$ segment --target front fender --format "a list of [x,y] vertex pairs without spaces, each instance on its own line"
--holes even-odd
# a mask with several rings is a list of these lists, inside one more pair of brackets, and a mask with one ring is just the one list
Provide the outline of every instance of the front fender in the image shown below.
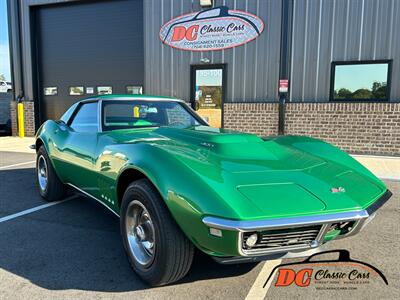
[[209,186],[205,183],[201,177],[183,163],[177,158],[161,148],[146,144],[130,145],[132,156],[121,169],[120,174],[130,168],[138,170],[146,176],[158,190],[171,214],[186,236],[200,249],[210,254],[218,255],[218,253],[237,255],[237,234],[229,231],[225,232],[224,238],[228,238],[232,241],[228,243],[221,243],[220,238],[209,235],[209,229],[202,221],[203,217],[207,215],[215,215],[215,212],[228,218],[237,219],[241,217]]

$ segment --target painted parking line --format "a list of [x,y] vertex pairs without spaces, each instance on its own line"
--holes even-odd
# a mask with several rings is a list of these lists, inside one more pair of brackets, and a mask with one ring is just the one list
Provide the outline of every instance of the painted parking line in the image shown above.
[[0,223],[4,222],[23,216],[40,210],[63,203],[72,199],[77,198],[77,195],[72,195],[74,196],[67,197],[67,198],[60,201],[57,201],[48,203],[35,207],[29,209],[10,215],[0,218]]
[[270,287],[272,280],[270,280],[268,284],[264,287],[263,286],[272,271],[274,267],[280,264],[282,260],[278,259],[279,260],[274,260],[266,261],[263,266],[259,274],[245,299],[248,300],[253,300],[264,299]]
[[32,161],[31,161],[19,163],[5,166],[1,166],[0,169],[0,170],[5,169],[16,167],[29,164],[36,163],[36,160]]

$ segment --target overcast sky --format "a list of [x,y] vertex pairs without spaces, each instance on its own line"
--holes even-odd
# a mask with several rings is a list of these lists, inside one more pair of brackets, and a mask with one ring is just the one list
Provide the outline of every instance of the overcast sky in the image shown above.
[[9,53],[8,38],[7,12],[6,1],[7,0],[0,0],[0,74],[3,74],[6,78],[6,80],[11,80],[10,71]]

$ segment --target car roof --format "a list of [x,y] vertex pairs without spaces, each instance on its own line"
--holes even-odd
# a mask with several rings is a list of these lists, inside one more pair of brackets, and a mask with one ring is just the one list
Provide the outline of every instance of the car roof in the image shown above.
[[175,101],[182,101],[182,100],[175,98],[165,96],[161,96],[142,94],[108,94],[106,95],[99,95],[83,99],[78,102],[82,102],[92,101],[105,100],[147,100],[152,101],[150,100]]

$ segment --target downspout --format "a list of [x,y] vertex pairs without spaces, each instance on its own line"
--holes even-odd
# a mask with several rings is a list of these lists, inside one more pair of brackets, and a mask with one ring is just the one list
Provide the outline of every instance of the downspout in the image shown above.
[[22,102],[22,101],[24,97],[24,75],[23,70],[24,72],[23,63],[23,57],[22,53],[21,36],[22,35],[21,28],[21,12],[20,1],[17,1],[17,8],[18,18],[17,22],[18,38],[17,37],[18,53],[19,68],[20,76],[20,90],[17,99],[18,102]]
[[[23,75],[22,54],[21,39],[20,10],[20,1],[7,0],[7,16],[8,20],[9,42],[10,55],[11,75],[11,79],[13,86],[13,99],[17,105],[23,101],[24,97],[24,86]],[[18,121],[18,117],[16,117],[17,123],[17,129],[21,126]],[[14,52],[14,45],[16,50],[14,54]],[[18,86],[18,94],[16,88]]]
[[[292,38],[293,18],[293,0],[282,0],[281,29],[280,53],[279,76],[279,80],[288,80],[290,76],[291,56],[291,42]],[[279,92],[278,120],[278,135],[285,135],[285,116],[286,102],[288,98],[291,83],[289,81],[289,88],[288,92]]]
[[12,35],[11,16],[10,18],[11,14],[10,0],[8,0],[7,3],[7,15],[8,29],[9,49],[10,72],[11,80],[13,87],[12,91],[13,99],[15,99],[15,85],[14,74],[13,61],[14,63],[13,56],[13,42]]

